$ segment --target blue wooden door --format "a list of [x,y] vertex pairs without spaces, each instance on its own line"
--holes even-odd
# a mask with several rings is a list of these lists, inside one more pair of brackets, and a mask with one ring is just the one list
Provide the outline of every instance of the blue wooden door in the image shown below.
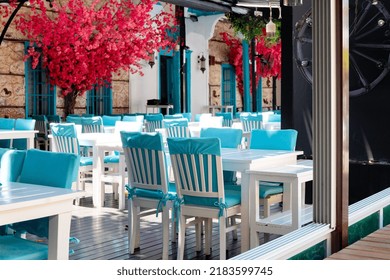
[[233,66],[229,64],[222,64],[222,68],[221,91],[221,99],[222,105],[233,105],[233,112],[237,111],[236,110],[236,86],[235,71]]

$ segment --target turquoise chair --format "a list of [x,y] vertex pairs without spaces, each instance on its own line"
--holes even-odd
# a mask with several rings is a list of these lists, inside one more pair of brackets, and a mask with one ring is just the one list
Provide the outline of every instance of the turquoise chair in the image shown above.
[[[242,130],[240,129],[229,128],[223,127],[225,128],[202,128],[200,133],[200,137],[219,138],[221,142],[221,148],[237,148],[241,145],[242,137]],[[236,185],[237,181],[236,172],[232,171],[223,171],[224,181],[224,185]]]
[[148,132],[155,132],[156,129],[158,129],[162,128],[163,115],[160,113],[156,113],[158,114],[149,114],[144,116],[145,124],[145,131]]
[[82,117],[93,117],[96,115],[93,114],[89,114],[85,113],[80,116]]
[[72,123],[81,125],[82,123],[82,117],[77,115],[68,115],[66,118],[66,122],[68,123]]
[[185,118],[180,118],[176,119],[164,119],[163,122],[163,128],[165,128],[167,132],[167,137],[190,137],[190,132],[188,126],[188,120]]
[[102,121],[104,126],[115,126],[116,121],[121,121],[122,117],[120,115],[116,116],[112,116],[104,115],[102,117]]
[[158,133],[127,132],[121,131],[121,137],[128,173],[128,184],[126,187],[128,191],[128,212],[129,222],[128,226],[129,250],[129,254],[134,254],[134,249],[140,245],[138,244],[140,235],[140,216],[142,216],[138,209],[147,209],[156,211],[156,215],[162,211],[162,232],[163,248],[162,259],[168,259],[169,239],[169,211],[172,207],[176,197],[175,184],[169,183],[167,171],[165,154],[162,136]]
[[142,124],[144,120],[144,116],[142,115],[134,115],[132,116],[128,115],[124,115],[122,119],[122,121],[129,122],[142,122]]
[[85,117],[81,118],[82,132],[83,133],[103,133],[104,131],[103,121],[102,117],[98,116],[94,117]]
[[[15,121],[15,125],[14,129],[17,130],[34,130],[36,121],[35,119],[16,119]],[[12,143],[12,147],[15,149],[22,150],[27,149],[27,139],[13,139]]]
[[183,118],[183,115],[181,114],[174,114],[172,115],[164,115],[164,119],[179,119]]
[[187,119],[189,123],[190,122],[192,121],[192,114],[189,112],[185,113],[182,113],[183,117]]
[[44,146],[44,150],[49,150],[49,137],[48,139],[49,123],[47,117],[44,115],[35,115],[31,118],[36,120],[35,126],[35,130],[38,130],[38,133],[36,133],[35,138],[35,147],[39,149],[42,143]]
[[[13,130],[15,125],[15,119],[5,118],[0,118],[0,130]],[[10,148],[11,146],[11,140],[0,140],[0,147],[3,148]]]
[[[82,156],[79,143],[78,141],[76,128],[74,123],[63,123],[59,124],[55,123],[51,123],[50,125],[53,138],[53,150],[64,153],[68,153],[73,154],[80,156],[79,161],[79,171],[76,175],[75,179],[76,183],[76,190],[85,190],[85,181],[87,180],[86,175],[92,172],[93,165],[93,161],[92,157],[88,157]],[[76,204],[80,203],[77,199]]]
[[240,116],[240,120],[242,124],[243,130],[245,132],[250,132],[255,129],[263,129],[263,116],[260,114],[251,114],[245,115],[241,114]]
[[175,180],[177,193],[176,212],[179,219],[179,235],[177,259],[183,259],[184,255],[185,237],[185,230],[188,216],[206,220],[206,235],[205,254],[209,254],[211,245],[211,223],[212,219],[218,219],[219,223],[219,239],[220,259],[226,259],[226,233],[237,229],[239,225],[235,223],[227,223],[226,220],[230,220],[241,212],[241,191],[225,190],[223,182],[223,171],[221,153],[221,144],[219,138],[167,138]]
[[281,122],[281,115],[279,114],[272,114],[274,115],[269,115],[268,118],[268,122]]
[[[251,133],[251,138],[250,149],[282,150],[292,151],[296,150],[295,149],[298,131],[291,129],[284,129],[280,130],[253,130]],[[270,207],[272,204],[279,203],[283,202],[283,184],[276,182],[260,182],[260,205],[263,205],[264,211],[263,217],[268,217],[270,214]]]
[[230,112],[218,112],[214,114],[216,115],[214,116],[222,116],[223,118],[222,126],[225,127],[231,127],[233,123],[233,114]]
[[[18,169],[8,168],[9,173],[15,173],[8,177],[15,177],[17,182],[43,185],[61,188],[71,188],[75,173],[77,174],[79,157],[77,155],[44,151],[32,149],[25,151],[10,151],[6,153],[18,155],[24,154],[24,158],[20,157],[1,157],[2,165],[6,165],[7,162]],[[47,245],[18,237],[17,235],[2,235],[0,238],[0,259],[14,260],[21,259],[25,260],[38,259],[47,259],[48,253]],[[17,233],[27,233],[46,238],[48,237],[49,218],[43,218],[20,222],[8,225],[9,229],[13,230]],[[77,239],[72,237],[70,242],[74,243],[78,243]],[[7,161],[12,159],[12,163]],[[15,161],[20,161],[16,165]],[[19,170],[20,174],[16,175]]]
[[61,117],[58,115],[47,115],[48,122],[51,123],[61,123]]

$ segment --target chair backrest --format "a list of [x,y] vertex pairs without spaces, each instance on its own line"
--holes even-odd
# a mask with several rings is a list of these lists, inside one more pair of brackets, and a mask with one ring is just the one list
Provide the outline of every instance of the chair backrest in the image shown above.
[[283,150],[294,151],[296,146],[297,136],[298,132],[293,129],[285,129],[281,130],[252,130],[251,134],[250,149],[257,149],[278,150]]
[[281,120],[281,115],[279,114],[271,114],[273,115],[269,115],[268,118],[268,122],[280,122]]
[[183,115],[181,114],[174,114],[172,115],[164,115],[164,119],[179,119],[183,118]]
[[202,128],[200,133],[200,137],[217,138],[219,138],[221,143],[221,147],[224,148],[238,148],[241,143],[242,139],[242,134],[243,134],[241,129],[229,128],[224,127],[222,128]]
[[98,116],[94,117],[88,117],[84,118],[84,116],[81,120],[82,130],[82,133],[103,133],[104,131],[104,129],[102,117]]
[[[15,130],[34,130],[36,121],[35,119],[16,119],[15,122]],[[12,143],[12,147],[16,149],[21,150],[27,149],[27,139],[13,139]]]
[[260,114],[250,114],[248,115],[242,115],[240,116],[240,120],[242,124],[243,130],[245,132],[249,132],[255,129],[262,129],[263,127],[263,116]]
[[19,178],[23,165],[25,156],[26,154],[26,150],[1,149],[2,157],[1,155],[0,166],[0,183],[11,182],[17,182]]
[[206,206],[215,206],[215,203],[219,203],[224,197],[221,149],[220,140],[217,138],[168,138],[167,140],[174,174],[177,193],[179,199],[183,198],[185,204],[192,204]]
[[48,139],[48,127],[49,123],[47,117],[44,115],[35,115],[31,117],[36,120],[35,125],[35,130],[38,130],[38,132],[36,135],[36,137],[42,137],[46,139]]
[[[13,130],[15,125],[15,119],[7,118],[0,118],[0,129],[9,130]],[[10,148],[11,146],[11,140],[0,140],[0,147],[3,148]]]
[[127,132],[121,131],[121,137],[128,173],[128,180],[130,188],[138,188],[157,191],[161,191],[165,194],[168,189],[168,180],[166,167],[164,147],[163,145],[162,136],[158,133]]
[[[50,152],[51,151],[43,151],[34,149],[26,150],[26,153],[20,175],[18,179],[19,182],[24,183],[44,185],[53,187],[70,189],[78,171],[79,165],[79,156],[71,154]],[[48,237],[49,218],[39,218],[41,219],[30,220],[23,222],[12,224],[12,229],[19,232],[26,231],[32,234],[42,237]]]
[[118,115],[119,116],[113,116],[103,115],[102,117],[102,121],[104,126],[115,126],[116,121],[121,121],[121,119],[122,117]]
[[185,113],[182,113],[183,117],[186,118],[190,123],[192,120],[192,114],[189,112]]
[[53,138],[53,144],[55,151],[66,153],[70,153],[78,155],[80,154],[80,148],[77,136],[76,124],[72,123],[63,123],[59,124],[55,123],[51,123],[50,125]]
[[61,123],[61,117],[58,115],[47,115],[48,122],[51,123]]
[[82,117],[93,117],[96,115],[93,114],[89,114],[85,113],[80,116]]
[[142,124],[144,120],[144,116],[142,115],[124,115],[122,119],[122,121],[133,122],[142,122]]
[[82,122],[82,117],[77,115],[68,115],[66,118],[66,122],[69,123],[80,124],[81,126]]
[[222,126],[225,127],[231,127],[233,123],[233,116],[232,112],[218,112],[214,114],[216,115],[214,116],[222,116],[223,118]]
[[143,126],[142,122],[138,122],[120,121],[116,121],[114,131],[115,134],[119,135],[121,131],[134,132],[142,132],[142,128]]
[[155,132],[156,129],[162,128],[163,115],[160,113],[156,114],[149,114],[144,116],[145,122],[145,131],[148,132]]
[[163,127],[166,129],[167,133],[167,137],[190,137],[190,132],[188,126],[188,120],[185,118],[180,118],[176,119],[164,119],[163,122]]

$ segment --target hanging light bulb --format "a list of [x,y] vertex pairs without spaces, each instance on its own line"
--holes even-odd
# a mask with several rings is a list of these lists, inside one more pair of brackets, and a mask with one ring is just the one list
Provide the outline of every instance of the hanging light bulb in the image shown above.
[[274,22],[272,20],[272,9],[270,5],[270,14],[269,21],[266,25],[266,31],[267,37],[274,37],[276,34],[276,26]]

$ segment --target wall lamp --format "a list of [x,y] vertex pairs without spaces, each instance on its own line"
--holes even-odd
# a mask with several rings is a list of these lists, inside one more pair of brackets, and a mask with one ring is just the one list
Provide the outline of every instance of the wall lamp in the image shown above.
[[203,73],[205,72],[206,68],[206,59],[202,53],[202,56],[198,56],[198,62],[200,65],[200,69],[202,72]]
[[155,64],[155,57],[154,52],[153,52],[149,54],[149,59],[148,64],[149,64],[152,69]]

